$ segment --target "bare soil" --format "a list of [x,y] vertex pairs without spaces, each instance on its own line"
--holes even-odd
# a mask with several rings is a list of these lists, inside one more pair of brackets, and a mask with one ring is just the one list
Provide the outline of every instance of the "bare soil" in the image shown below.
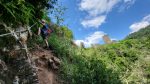
[[32,56],[32,59],[35,63],[36,67],[38,71],[37,70],[38,74],[39,84],[60,84],[58,80],[58,73],[57,75],[58,70],[55,69],[49,65],[48,64],[48,59],[49,59],[53,57],[54,57],[58,59],[59,58],[55,57],[51,51],[52,50],[47,50],[40,47],[36,47],[38,48],[32,50],[31,52]]

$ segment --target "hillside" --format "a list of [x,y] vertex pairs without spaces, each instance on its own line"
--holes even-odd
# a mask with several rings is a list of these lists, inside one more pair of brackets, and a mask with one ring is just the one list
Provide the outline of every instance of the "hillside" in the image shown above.
[[[60,25],[63,19],[59,17],[63,14],[61,8],[57,7],[57,0],[34,0],[34,2],[31,0],[1,0],[0,3],[0,84],[46,84],[150,84],[150,38],[150,26],[144,28],[137,32],[130,34],[124,39],[118,42],[109,44],[98,45],[88,48],[84,48],[84,43],[82,47],[78,47],[73,41],[73,33],[68,27]],[[43,35],[37,34],[40,27],[44,28],[48,27],[51,31],[47,38],[43,40]],[[51,19],[48,15],[53,15],[53,13],[57,20],[54,24]],[[47,39],[49,46],[45,49],[46,42]]]
[[140,31],[129,34],[130,35],[125,38],[127,39],[139,39],[147,37],[150,37],[150,26],[147,27],[140,30]]
[[[142,38],[138,39],[126,39],[116,43],[103,45],[98,46],[90,48],[83,48],[77,47],[73,45],[71,39],[66,38],[67,35],[65,37],[61,35],[60,36],[58,32],[54,32],[49,38],[49,43],[51,46],[52,51],[46,50],[41,49],[40,47],[38,49],[37,45],[42,46],[43,44],[41,37],[37,36],[34,37],[34,39],[29,40],[28,45],[31,49],[30,52],[32,53],[32,57],[34,60],[38,59],[40,61],[36,61],[35,60],[35,64],[38,69],[38,72],[36,71],[28,70],[28,72],[23,72],[28,68],[29,68],[29,64],[27,67],[25,61],[20,61],[24,59],[16,58],[17,57],[15,54],[15,58],[11,58],[3,55],[8,55],[5,53],[6,54],[1,53],[1,60],[4,60],[9,71],[2,71],[1,73],[1,77],[3,81],[7,79],[8,84],[10,83],[16,74],[11,74],[15,72],[17,72],[13,70],[20,70],[20,66],[24,66],[24,67],[21,72],[19,71],[18,74],[19,78],[26,80],[27,80],[32,84],[36,84],[29,80],[33,80],[33,79],[37,80],[41,84],[91,84],[128,84],[141,84],[143,83],[148,84],[150,81],[150,61],[149,63],[150,55],[150,39],[147,37]],[[54,55],[54,57],[58,57],[61,61],[61,63],[60,67],[57,72],[54,68],[49,71],[47,64],[47,62],[43,61],[42,61],[40,57],[44,55],[41,54],[43,54],[48,58]],[[35,72],[38,74],[32,79],[32,75]],[[31,75],[28,80],[28,78],[27,79],[25,75]],[[5,74],[9,74],[11,76],[9,77],[5,76]],[[18,56],[23,56],[23,54],[19,53]],[[140,33],[136,32],[137,35],[140,36]],[[67,34],[68,33],[66,31],[63,35]],[[26,74],[30,72],[31,74]],[[13,64],[13,68],[12,66],[11,64]],[[49,83],[52,82],[54,83]]]
[[[53,36],[51,37],[49,41],[53,48],[54,48],[55,54],[61,58],[62,60],[62,66],[59,73],[63,75],[61,77],[67,82],[64,84],[86,84],[114,84],[148,84],[150,79],[149,74],[150,76],[150,61],[149,63],[150,56],[150,52],[149,54],[150,48],[150,41],[149,37],[147,37],[150,33],[146,33],[146,37],[142,36],[145,34],[141,33],[143,29],[135,33],[144,38],[136,39],[126,39],[116,43],[104,45],[96,46],[98,47],[88,48],[79,48],[72,46],[71,48],[71,45],[67,39],[62,42],[61,38]],[[134,34],[127,36],[129,37],[134,36]],[[146,30],[150,28],[149,27],[144,29]]]

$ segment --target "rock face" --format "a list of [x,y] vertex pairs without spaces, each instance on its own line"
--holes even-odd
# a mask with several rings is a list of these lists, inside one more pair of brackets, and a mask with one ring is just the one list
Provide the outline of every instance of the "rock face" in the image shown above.
[[0,59],[0,72],[2,73],[6,71],[7,70],[7,66],[6,66],[5,62]]
[[8,69],[4,61],[0,59],[0,84],[5,84],[4,79],[4,77],[6,76],[5,72],[6,73]]
[[9,60],[5,60],[5,61],[0,60],[0,84],[62,84],[57,82],[60,82],[58,81],[59,79],[57,74],[58,74],[57,72],[59,68],[59,66],[61,62],[57,57],[54,57],[52,53],[48,50],[47,50],[40,48],[41,49],[36,49],[31,51],[30,53],[32,58],[32,64],[28,62],[26,58],[25,53],[20,53],[14,54],[17,56],[9,58]]
[[4,62],[5,61],[0,61],[1,62],[0,65],[0,83],[9,84],[39,84],[38,77],[36,72],[37,72],[35,68],[26,60],[24,54],[22,53],[21,55],[21,53],[17,55],[18,56],[14,58],[10,57],[9,60],[7,56],[5,56],[5,59],[2,59],[6,61]]
[[19,80],[19,84],[21,83],[26,84],[38,84],[39,83],[36,69],[35,70],[34,65],[32,65],[27,61],[25,59],[21,59],[19,60],[14,62],[14,64],[18,64],[17,65],[13,67],[16,68],[17,72],[15,73],[18,73],[14,76],[18,76]]

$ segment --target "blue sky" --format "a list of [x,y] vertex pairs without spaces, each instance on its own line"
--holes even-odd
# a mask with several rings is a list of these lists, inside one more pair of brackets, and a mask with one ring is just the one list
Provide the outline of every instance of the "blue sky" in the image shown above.
[[74,35],[74,39],[75,43],[79,45],[81,41],[82,42],[88,47],[92,44],[103,44],[102,36],[105,34],[108,34],[111,39],[121,40],[123,39],[129,34],[133,32],[135,32],[144,27],[148,26],[150,23],[150,0],[59,0],[60,3],[67,8],[64,15],[63,14],[64,21],[65,19],[64,24],[66,25],[72,30]]

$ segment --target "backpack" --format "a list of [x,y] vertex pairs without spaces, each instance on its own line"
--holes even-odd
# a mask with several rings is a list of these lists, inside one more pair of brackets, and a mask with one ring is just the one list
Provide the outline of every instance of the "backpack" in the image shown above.
[[51,29],[47,29],[47,33],[49,36],[51,32],[52,34],[52,30]]

